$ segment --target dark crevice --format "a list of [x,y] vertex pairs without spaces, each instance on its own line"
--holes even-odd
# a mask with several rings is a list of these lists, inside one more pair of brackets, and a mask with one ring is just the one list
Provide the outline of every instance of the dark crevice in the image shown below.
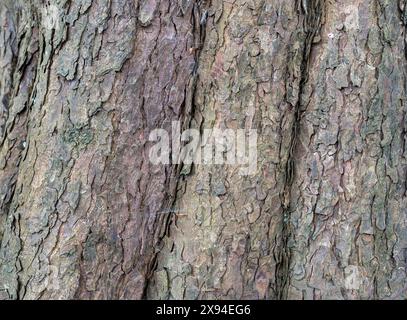
[[296,151],[300,134],[300,129],[303,106],[307,104],[307,101],[303,101],[303,94],[308,81],[308,76],[311,52],[315,36],[318,34],[322,24],[322,20],[324,12],[324,0],[314,0],[308,1],[298,0],[297,5],[299,16],[299,20],[303,25],[303,30],[302,57],[300,69],[300,73],[301,77],[299,83],[297,102],[294,108],[290,141],[288,149],[288,157],[285,169],[285,180],[282,198],[283,208],[283,221],[281,239],[281,246],[279,261],[276,272],[277,300],[286,299],[288,294],[288,288],[290,273],[290,254],[289,241],[292,237],[292,228],[290,220],[290,215],[292,211],[291,194],[295,173],[295,160]]
[[[148,290],[151,283],[151,280],[158,265],[159,255],[165,238],[170,236],[171,227],[176,218],[177,213],[173,208],[177,198],[177,191],[180,185],[185,179],[181,172],[183,164],[171,164],[169,170],[169,190],[167,194],[167,201],[163,204],[162,209],[161,220],[158,225],[157,232],[155,236],[155,251],[147,268],[145,284],[143,291],[142,299],[148,299]],[[198,79],[198,64],[200,55],[205,37],[205,23],[202,22],[202,17],[205,13],[205,2],[198,1],[198,3],[194,3],[191,14],[192,33],[194,36],[194,48],[189,48],[193,51],[195,63],[190,76],[189,82],[185,88],[184,99],[180,116],[182,130],[190,128],[192,125],[196,109],[194,101],[196,88]]]

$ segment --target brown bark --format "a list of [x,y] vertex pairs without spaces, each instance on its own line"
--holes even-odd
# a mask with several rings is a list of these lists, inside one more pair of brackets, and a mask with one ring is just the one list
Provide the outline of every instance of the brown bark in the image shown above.
[[[253,1],[63,0],[52,2],[36,0],[0,2],[0,244],[0,299],[230,299],[402,299],[407,297],[406,266],[407,245],[405,128],[406,124],[406,2],[389,0],[265,0]],[[234,166],[217,165],[152,165],[148,157],[148,134],[157,127],[171,131],[171,121],[180,120],[183,128],[257,129],[258,162],[256,174],[242,177]]]
[[[15,97],[8,111],[2,154],[4,165],[1,176],[5,186],[2,215],[7,215],[1,247],[1,282],[7,298],[141,298],[154,254],[155,243],[159,240],[162,221],[166,216],[158,214],[171,203],[176,181],[177,167],[151,167],[147,157],[149,131],[157,127],[169,128],[172,119],[186,120],[189,114],[197,53],[188,50],[199,43],[198,7],[193,3],[175,7],[169,2],[145,1],[141,3],[130,1],[63,1],[57,4],[47,5],[33,2],[31,16],[19,24],[22,39],[29,39],[38,48],[34,59],[30,59],[23,51],[28,44],[19,43],[18,53],[26,80],[31,92],[20,85],[21,79],[14,85],[25,97]],[[59,285],[49,283],[49,276],[56,271]],[[30,64],[37,64],[32,72]]]

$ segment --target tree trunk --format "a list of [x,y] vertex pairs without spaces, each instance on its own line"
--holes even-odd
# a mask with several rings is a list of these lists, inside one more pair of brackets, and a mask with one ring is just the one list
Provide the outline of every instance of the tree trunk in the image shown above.
[[[0,2],[0,299],[407,299],[407,185],[406,136],[407,52],[406,48],[407,0],[254,0],[250,1],[152,0],[62,0],[47,2],[40,0],[9,0]],[[173,120],[181,122],[181,129],[253,129],[257,131],[257,169],[253,175],[242,176],[234,165],[154,164],[149,160],[150,134],[157,127],[171,132]]]

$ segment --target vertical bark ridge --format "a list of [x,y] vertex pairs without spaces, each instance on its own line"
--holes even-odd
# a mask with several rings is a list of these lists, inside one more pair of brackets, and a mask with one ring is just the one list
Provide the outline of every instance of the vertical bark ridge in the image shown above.
[[[201,124],[199,121],[199,116],[196,115],[196,107],[194,103],[195,96],[198,78],[199,58],[204,44],[205,36],[205,30],[207,10],[207,5],[206,1],[200,1],[193,4],[193,8],[191,16],[191,20],[192,32],[195,36],[194,46],[189,48],[195,58],[195,64],[190,78],[185,91],[185,96],[182,105],[183,120],[180,125],[181,132],[190,128],[199,129]],[[146,280],[143,295],[144,300],[148,298],[150,281],[156,270],[160,252],[164,245],[165,238],[170,236],[170,226],[175,223],[177,218],[174,209],[177,190],[182,187],[184,176],[190,172],[192,165],[180,163],[172,163],[175,172],[172,192],[170,197],[166,199],[167,203],[163,207],[160,218],[161,222],[155,232],[154,252],[148,266]],[[170,156],[172,160],[172,153],[176,151],[171,149]]]
[[[19,165],[23,162],[27,152],[27,140],[29,111],[32,105],[34,84],[37,72],[38,58],[38,31],[35,27],[36,17],[33,13],[33,9],[30,5],[26,6],[18,1],[14,2],[6,1],[0,8],[1,20],[4,24],[0,31],[0,36],[2,43],[3,54],[0,59],[0,63],[4,69],[0,83],[0,94],[1,106],[0,115],[1,119],[0,130],[0,172],[0,243],[3,239],[3,230],[7,234],[6,224],[12,224],[14,228],[18,228],[13,219],[13,213],[15,209],[14,196],[21,191],[16,186],[20,170]],[[10,293],[8,285],[6,281],[0,288],[0,299],[19,296]],[[0,252],[0,262],[9,257],[14,253]],[[13,248],[16,255],[21,251],[17,243]]]
[[[405,299],[407,295],[407,217],[406,97],[407,93],[406,0],[270,0],[252,1],[136,0],[20,1],[0,1],[0,165],[0,299],[144,299]],[[158,127],[171,132],[171,121],[180,120],[182,128],[256,129],[258,133],[257,173],[242,177],[235,166],[153,165],[149,160],[149,133]]]
[[[34,59],[21,48],[19,54],[35,65],[36,73],[24,72],[26,77],[33,73],[32,95],[26,101],[12,97],[10,110],[18,109],[19,103],[30,107],[26,122],[28,139],[24,144],[24,155],[18,164],[9,155],[15,146],[7,143],[14,140],[9,130],[2,146],[2,161],[9,159],[10,173],[4,169],[0,172],[0,180],[5,183],[10,210],[2,210],[2,216],[7,215],[0,250],[0,284],[4,298],[21,299],[77,298],[100,299],[142,299],[160,230],[175,190],[178,175],[176,166],[153,166],[148,159],[148,135],[155,128],[171,129],[171,120],[185,121],[191,111],[191,81],[196,68],[195,48],[199,42],[199,30],[193,30],[195,1],[149,1],[109,0],[95,1],[83,0],[47,3],[32,1],[22,7],[32,9],[20,25],[30,32],[38,32],[38,51],[33,50]],[[18,125],[9,126],[17,133]],[[23,89],[22,80],[15,83]],[[30,90],[20,90],[26,94]]]
[[304,115],[305,107],[308,101],[306,96],[304,96],[304,88],[307,84],[310,65],[311,53],[316,36],[318,36],[323,22],[325,1],[321,0],[304,1],[300,0],[296,4],[301,23],[302,21],[301,33],[299,37],[300,41],[294,44],[298,44],[299,50],[292,53],[294,60],[298,55],[301,60],[299,74],[298,94],[294,108],[292,124],[292,130],[290,134],[290,141],[288,147],[288,158],[286,163],[284,188],[282,201],[283,205],[283,219],[282,242],[280,254],[281,254],[277,270],[278,292],[278,299],[285,299],[287,296],[287,286],[289,274],[290,256],[291,245],[290,240],[294,231],[290,221],[290,215],[293,208],[291,202],[291,195],[295,172],[296,161],[301,161],[301,154],[298,154],[297,147],[300,136],[301,119]]
[[[202,128],[234,129],[245,128],[257,129],[259,135],[258,148],[258,169],[254,176],[242,177],[234,167],[195,165],[193,171],[185,177],[185,183],[180,186],[174,210],[175,220],[158,258],[157,268],[148,289],[148,297],[155,299],[173,299],[280,298],[283,284],[279,277],[283,275],[281,252],[287,235],[283,233],[284,193],[287,178],[286,169],[290,158],[289,152],[298,103],[304,65],[304,52],[311,51],[305,38],[317,32],[318,16],[306,17],[300,10],[301,3],[293,1],[262,1],[256,4],[245,1],[236,1],[232,3],[212,3],[208,10],[205,44],[200,59],[198,84],[195,100],[197,125]],[[316,11],[321,7],[303,2],[305,10]],[[306,23],[310,24],[308,32],[302,31]]]
[[288,298],[295,299],[369,299],[404,298],[406,293],[405,254],[405,216],[405,151],[404,122],[406,85],[405,28],[399,28],[400,15],[398,4],[392,1],[343,1],[327,2],[325,23],[321,33],[321,43],[313,56],[308,83],[304,91],[309,98],[301,125],[301,136],[298,148],[304,159],[297,163],[291,198],[292,205],[291,222],[295,230],[291,239],[293,249],[291,255],[289,271]]

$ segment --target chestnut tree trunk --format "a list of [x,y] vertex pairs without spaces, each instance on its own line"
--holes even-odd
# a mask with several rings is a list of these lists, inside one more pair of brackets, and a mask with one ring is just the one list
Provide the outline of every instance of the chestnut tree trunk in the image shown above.
[[[407,0],[10,0],[0,1],[0,299],[407,299],[407,152],[406,148],[407,106],[407,50],[406,46]],[[231,165],[154,165],[149,159],[149,132],[160,127],[171,133],[172,121],[179,121],[182,129],[253,129],[257,131],[257,172],[244,177]]]

